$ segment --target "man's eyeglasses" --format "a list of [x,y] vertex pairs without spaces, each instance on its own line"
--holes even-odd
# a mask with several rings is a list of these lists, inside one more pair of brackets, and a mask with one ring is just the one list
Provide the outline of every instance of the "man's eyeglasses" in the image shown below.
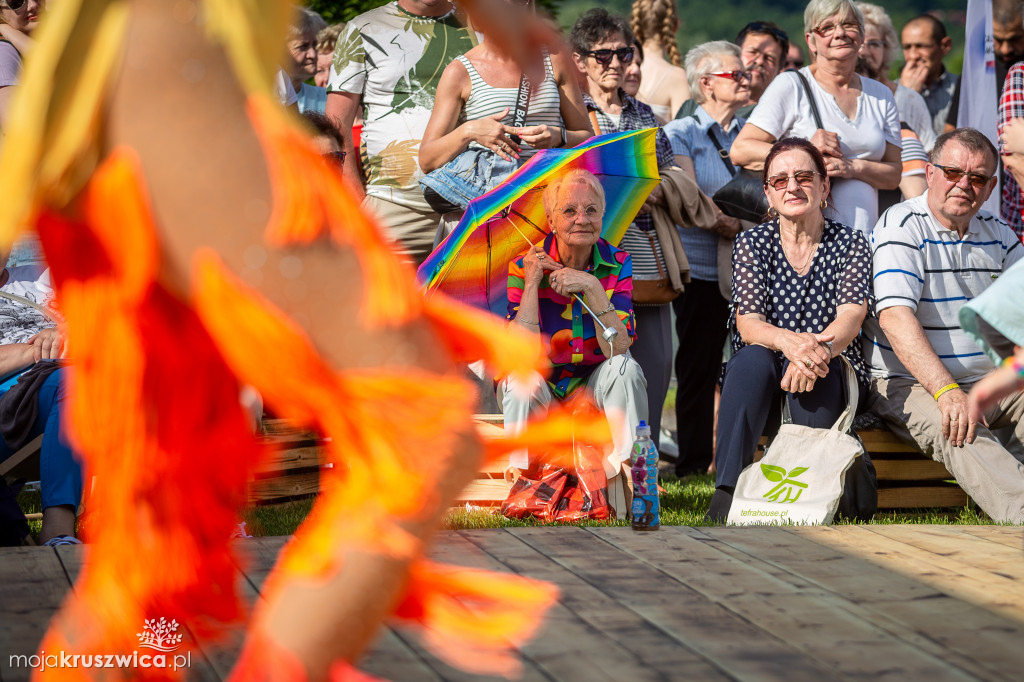
[[626,65],[630,64],[634,58],[634,47],[626,47],[614,50],[608,49],[591,50],[584,53],[584,56],[590,57],[594,57],[598,64],[603,66],[607,66],[611,64],[613,57],[617,56],[621,64]]
[[784,64],[784,70],[795,69],[799,69],[804,66],[804,62],[801,58],[800,60],[787,60]]
[[752,75],[750,71],[739,69],[725,72],[712,72],[706,75],[726,78],[738,82],[751,79]]
[[969,184],[974,188],[978,190],[982,189],[992,180],[994,176],[972,172],[968,172],[962,169],[933,163],[932,165],[942,171],[946,180],[957,185],[964,175],[967,175]]
[[[595,205],[590,205],[582,209],[582,213],[588,220],[593,221],[599,218],[602,213],[602,209]],[[574,206],[569,206],[559,210],[565,219],[572,221],[578,218],[581,215],[581,208]]]
[[860,24],[855,21],[845,21],[838,24],[825,24],[812,29],[820,38],[832,38],[838,28],[841,27],[844,33],[851,34],[859,34],[862,30]]
[[798,185],[804,187],[808,187],[813,185],[815,178],[820,174],[815,171],[798,171],[792,175],[779,174],[769,177],[764,184],[777,191],[785,190],[789,186],[790,178],[795,179]]
[[321,155],[322,159],[330,165],[336,166],[340,169],[343,165],[347,155],[347,152],[343,151],[332,151]]
[[16,11],[22,8],[25,4],[27,0],[4,0],[4,5],[8,8],[12,10]]

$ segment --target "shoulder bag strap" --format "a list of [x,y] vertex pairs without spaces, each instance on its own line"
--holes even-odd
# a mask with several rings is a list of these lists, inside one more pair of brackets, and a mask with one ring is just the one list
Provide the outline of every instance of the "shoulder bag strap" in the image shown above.
[[[524,126],[531,95],[531,88],[525,72],[523,72],[520,80],[512,122],[513,127],[520,128]],[[522,139],[517,135],[510,135],[509,138],[518,145]]]
[[800,80],[804,89],[807,94],[815,123],[819,129],[824,129],[815,98],[809,83],[803,74],[798,70],[794,72]]
[[731,176],[735,176],[737,172],[729,158],[729,152],[725,150],[718,140],[712,129],[713,125],[707,129],[707,133],[715,147],[717,148],[719,156],[723,164],[725,165]]
[[592,109],[588,109],[589,117],[592,125],[593,131],[595,135],[601,135],[601,132],[595,110]]

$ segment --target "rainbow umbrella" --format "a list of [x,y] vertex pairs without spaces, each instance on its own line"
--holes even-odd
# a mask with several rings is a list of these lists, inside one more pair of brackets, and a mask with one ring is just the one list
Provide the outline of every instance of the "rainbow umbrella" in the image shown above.
[[541,241],[549,231],[542,203],[542,195],[549,182],[572,169],[581,168],[596,174],[605,190],[606,208],[602,231],[602,238],[616,245],[650,193],[660,180],[655,151],[655,128],[596,136],[572,149],[542,149],[507,179],[489,192],[470,202],[463,218],[454,230],[419,267],[417,274],[427,296],[439,291],[468,304],[505,316],[507,305],[506,289],[509,263],[531,245]]

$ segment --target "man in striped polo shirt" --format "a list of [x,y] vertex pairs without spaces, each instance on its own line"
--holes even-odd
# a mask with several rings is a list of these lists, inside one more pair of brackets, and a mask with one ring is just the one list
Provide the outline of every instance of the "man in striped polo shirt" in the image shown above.
[[[874,311],[865,323],[864,346],[874,376],[871,407],[901,437],[916,444],[927,455],[942,462],[979,506],[996,521],[1024,522],[1024,406],[1021,395],[1006,398],[984,416],[987,424],[970,420],[966,394],[972,384],[994,368],[991,362],[958,325],[958,310],[994,282],[996,278],[1024,255],[1024,248],[1004,221],[980,208],[996,186],[997,153],[990,141],[977,130],[962,128],[938,137],[926,170],[927,193],[891,207],[881,217],[872,234]],[[1013,426],[1016,437],[1004,446],[990,430]]]

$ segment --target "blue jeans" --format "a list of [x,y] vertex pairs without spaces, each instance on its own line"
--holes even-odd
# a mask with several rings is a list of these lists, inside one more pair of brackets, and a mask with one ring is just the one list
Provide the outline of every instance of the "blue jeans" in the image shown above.
[[[42,508],[64,505],[71,505],[77,509],[82,493],[82,470],[80,464],[63,436],[60,412],[66,395],[65,376],[66,368],[61,368],[49,375],[41,387],[37,397],[38,415],[31,431],[31,438],[43,433],[40,461],[40,473]],[[0,462],[8,458],[15,453],[0,436]]]

